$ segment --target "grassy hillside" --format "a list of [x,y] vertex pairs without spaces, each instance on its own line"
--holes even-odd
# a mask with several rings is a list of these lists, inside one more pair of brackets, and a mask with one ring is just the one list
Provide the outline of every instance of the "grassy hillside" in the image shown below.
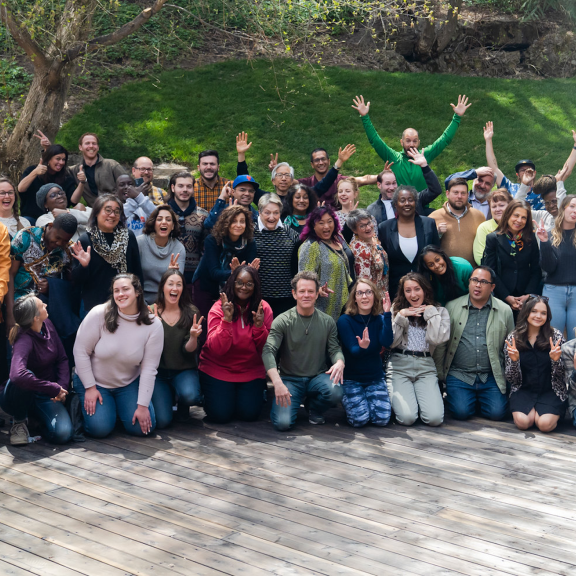
[[[72,150],[77,149],[77,138],[82,132],[93,131],[100,135],[102,155],[131,163],[137,156],[148,155],[155,161],[171,160],[196,166],[198,151],[212,147],[220,151],[223,176],[235,175],[235,135],[244,129],[253,143],[247,159],[253,175],[264,183],[270,181],[267,167],[270,152],[279,152],[280,159],[292,163],[299,175],[310,174],[309,152],[316,147],[326,147],[334,161],[339,147],[351,142],[356,144],[357,152],[347,164],[344,173],[354,175],[378,172],[383,164],[367,141],[359,116],[351,107],[353,95],[362,94],[371,102],[371,117],[382,138],[398,149],[401,132],[407,127],[418,128],[422,144],[427,145],[440,135],[453,117],[449,102],[456,103],[458,94],[465,93],[473,101],[453,142],[432,165],[441,179],[454,171],[486,163],[482,128],[487,119],[495,122],[494,144],[500,168],[513,180],[514,165],[521,158],[529,158],[536,162],[539,173],[555,173],[562,165],[573,147],[571,129],[576,127],[575,81],[554,79],[538,81],[456,77],[447,75],[406,74],[331,68],[315,71],[290,61],[234,61],[189,71],[173,71],[162,73],[157,80],[128,84],[87,106],[61,129],[57,140]],[[363,188],[362,195],[363,206],[375,197],[376,189]]]

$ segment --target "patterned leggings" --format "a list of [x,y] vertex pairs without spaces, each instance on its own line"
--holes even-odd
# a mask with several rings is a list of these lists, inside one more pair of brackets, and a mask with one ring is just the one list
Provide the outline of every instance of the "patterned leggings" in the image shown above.
[[342,401],[349,424],[354,427],[360,427],[364,426],[370,422],[378,426],[384,426],[389,422],[391,415],[391,405],[385,378],[370,382],[358,382],[350,380],[344,380],[343,389],[344,394]]

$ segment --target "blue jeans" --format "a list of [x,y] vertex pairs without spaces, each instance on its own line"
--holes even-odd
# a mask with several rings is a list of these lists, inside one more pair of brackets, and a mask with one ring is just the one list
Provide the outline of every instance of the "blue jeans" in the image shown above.
[[[85,389],[79,377],[75,374],[73,379],[74,387],[79,396],[84,420],[84,429],[87,435],[97,438],[103,438],[107,436],[113,431],[118,415],[127,433],[136,436],[145,436],[137,419],[133,425],[132,420],[137,407],[139,383],[139,377],[127,386],[112,389],[96,386],[102,397],[102,405],[97,401],[95,412],[91,417],[87,414],[84,407]],[[156,420],[153,406],[151,402],[149,408],[152,425],[150,433],[156,428]]]
[[380,378],[382,379],[369,382],[359,382],[351,380],[344,380],[342,403],[345,409],[348,422],[352,427],[360,427],[364,426],[370,422],[378,426],[386,426],[390,420],[391,414],[391,405],[385,378]]
[[190,406],[199,404],[202,397],[199,380],[198,371],[193,369],[180,371],[170,370],[159,370],[156,378],[152,401],[154,408],[158,430],[164,428],[171,424],[173,417],[173,408],[175,394],[177,396],[179,405]]
[[342,400],[343,390],[341,385],[334,386],[328,374],[322,373],[312,378],[282,376],[282,380],[291,394],[291,405],[287,407],[280,407],[274,398],[270,416],[272,423],[277,430],[282,431],[289,430],[295,423],[300,405],[306,397],[307,408],[319,414],[323,414],[328,409],[335,406]]
[[3,391],[0,395],[0,407],[17,421],[25,420],[29,414],[37,418],[41,425],[42,436],[48,441],[55,444],[64,444],[70,441],[73,435],[73,426],[66,408],[62,402],[54,402],[49,396],[35,393],[21,388],[8,381]]
[[552,327],[557,329],[562,333],[566,327],[568,339],[574,338],[576,325],[576,286],[567,286],[544,284],[543,295],[549,298],[549,304],[552,314],[551,323]]
[[245,421],[254,421],[259,418],[263,403],[263,393],[266,383],[265,379],[257,379],[246,382],[229,382],[220,380],[200,371],[200,381],[204,398],[204,407],[208,420],[215,423],[227,423],[234,419]]
[[447,401],[447,406],[455,419],[461,420],[465,420],[475,415],[476,409],[476,403],[479,402],[482,416],[494,420],[502,420],[508,414],[508,399],[506,394],[502,394],[492,374],[487,379],[486,383],[482,383],[477,375],[474,385],[470,385],[450,375],[446,377]]

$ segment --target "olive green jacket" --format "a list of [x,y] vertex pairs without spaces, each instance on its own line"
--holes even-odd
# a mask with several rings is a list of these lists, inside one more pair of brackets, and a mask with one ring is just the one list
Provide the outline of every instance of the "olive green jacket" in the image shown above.
[[[487,344],[490,363],[494,377],[501,392],[506,394],[506,387],[503,346],[506,338],[515,328],[511,308],[504,302],[492,296],[491,305],[487,326]],[[450,316],[450,339],[445,343],[437,347],[433,355],[440,381],[445,381],[468,319],[469,294],[460,297],[447,303],[446,308]]]

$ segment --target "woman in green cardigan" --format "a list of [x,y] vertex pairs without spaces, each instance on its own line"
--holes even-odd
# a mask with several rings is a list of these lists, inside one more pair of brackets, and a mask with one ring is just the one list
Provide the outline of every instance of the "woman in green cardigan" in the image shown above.
[[425,277],[430,279],[433,288],[436,301],[443,307],[446,303],[468,293],[469,289],[469,280],[473,272],[473,268],[467,260],[459,257],[448,257],[446,253],[441,249],[434,245],[428,245],[421,252],[419,264],[419,270]]

